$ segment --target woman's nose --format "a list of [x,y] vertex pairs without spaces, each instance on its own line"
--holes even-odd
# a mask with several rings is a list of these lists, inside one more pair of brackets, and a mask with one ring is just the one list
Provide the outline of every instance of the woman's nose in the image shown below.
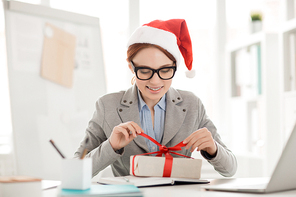
[[150,78],[150,82],[154,83],[152,82],[158,82],[159,80],[163,80],[158,76],[157,72],[154,72],[154,73],[151,79]]

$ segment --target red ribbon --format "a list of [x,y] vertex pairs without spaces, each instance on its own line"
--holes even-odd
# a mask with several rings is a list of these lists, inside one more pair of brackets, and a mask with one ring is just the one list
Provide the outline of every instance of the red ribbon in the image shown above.
[[165,162],[164,166],[163,177],[170,177],[171,175],[172,168],[173,162],[173,158],[171,154],[173,154],[189,158],[191,158],[191,157],[178,153],[171,151],[175,151],[182,150],[181,148],[187,145],[182,143],[184,142],[183,141],[176,145],[172,147],[167,147],[157,142],[157,141],[146,134],[142,132],[143,133],[138,134],[150,140],[154,143],[159,146],[159,151],[147,153],[142,154],[134,155],[132,161],[132,172],[134,176],[136,176],[134,173],[134,160],[136,156],[140,155],[157,154],[156,156],[159,157],[161,157],[163,153],[165,156]]

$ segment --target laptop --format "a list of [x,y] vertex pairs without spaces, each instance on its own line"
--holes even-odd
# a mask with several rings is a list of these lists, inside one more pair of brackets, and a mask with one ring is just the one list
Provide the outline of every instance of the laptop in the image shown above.
[[225,183],[214,185],[204,186],[203,189],[214,191],[214,190],[219,191],[245,192],[250,193],[268,193],[296,189],[296,153],[295,155],[296,147],[296,123],[279,159],[273,172],[271,177],[266,179],[262,178],[250,178],[232,179],[229,183]]

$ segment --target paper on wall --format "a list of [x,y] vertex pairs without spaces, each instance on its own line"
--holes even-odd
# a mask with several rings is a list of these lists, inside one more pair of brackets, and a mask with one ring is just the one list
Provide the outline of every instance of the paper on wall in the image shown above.
[[71,88],[73,84],[73,74],[75,62],[75,57],[76,37],[73,35],[53,25],[46,23],[44,31],[44,40],[42,57],[41,70],[41,76],[46,79],[69,88]]

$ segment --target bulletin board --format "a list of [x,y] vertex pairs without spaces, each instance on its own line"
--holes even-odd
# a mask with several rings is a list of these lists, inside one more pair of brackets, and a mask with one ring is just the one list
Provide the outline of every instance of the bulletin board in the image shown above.
[[17,174],[35,176],[45,179],[60,179],[61,157],[49,142],[51,138],[67,158],[71,158],[78,147],[95,109],[95,102],[100,96],[106,93],[106,84],[101,41],[100,22],[98,18],[88,16],[21,2],[3,0],[5,15],[7,58],[13,134],[13,140]]

